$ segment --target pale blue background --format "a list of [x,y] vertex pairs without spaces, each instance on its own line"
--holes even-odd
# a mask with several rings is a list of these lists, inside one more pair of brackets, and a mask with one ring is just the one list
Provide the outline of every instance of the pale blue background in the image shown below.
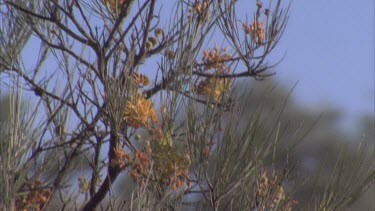
[[298,100],[305,105],[313,107],[330,105],[341,109],[348,114],[347,117],[353,117],[368,111],[374,115],[374,45],[374,0],[296,0],[292,2],[289,23],[275,57],[276,58],[286,51],[286,57],[278,67],[278,77],[292,83],[298,80],[299,83],[294,93]]
[[[348,124],[355,118],[366,113],[374,114],[374,102],[375,98],[374,83],[374,35],[374,0],[294,0],[291,5],[290,19],[283,37],[278,46],[269,59],[270,63],[277,61],[286,55],[285,59],[274,69],[277,73],[275,80],[291,86],[298,81],[298,85],[293,93],[299,103],[310,108],[319,108],[329,106],[344,112]],[[241,19],[245,20],[247,12],[248,18],[252,17],[255,7],[256,0],[239,0],[240,5],[238,13]],[[169,11],[173,4],[168,4],[168,0],[158,2],[163,4],[163,11]],[[36,51],[31,45],[24,53],[29,53]],[[263,0],[264,6],[268,5],[269,1]]]
[[[299,103],[313,109],[328,107],[335,109],[344,113],[344,121],[349,124],[356,117],[366,114],[374,115],[375,88],[374,81],[374,44],[374,0],[294,0],[291,4],[289,21],[280,43],[268,59],[270,64],[277,62],[286,55],[282,61],[274,70],[278,74],[273,78],[282,84],[287,84],[290,88],[297,82],[299,83],[293,93]],[[255,7],[256,0],[238,0],[237,14],[239,19],[251,21]],[[163,2],[165,11],[169,10],[173,5]],[[270,0],[262,0],[264,7],[269,4]],[[211,39],[220,42],[222,37],[215,37]],[[284,5],[288,4],[289,0],[282,0]],[[276,0],[271,1],[275,4]]]

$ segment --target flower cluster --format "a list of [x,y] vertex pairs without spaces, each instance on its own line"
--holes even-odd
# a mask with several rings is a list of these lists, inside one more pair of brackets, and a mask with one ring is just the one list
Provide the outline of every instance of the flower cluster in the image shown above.
[[[255,20],[250,24],[250,25],[246,23],[242,23],[242,24],[245,34],[250,34],[251,38],[259,45],[261,45],[265,39],[265,30],[263,27],[263,22],[259,20],[260,12],[260,8],[261,10],[262,6],[261,2],[258,1],[257,4],[257,12]],[[265,13],[267,16],[269,12],[267,9]]]
[[127,123],[130,126],[134,128],[147,127],[154,123],[157,123],[158,121],[157,115],[155,110],[153,106],[153,102],[149,99],[146,99],[140,92],[136,92],[129,100],[126,105],[124,113],[124,119]]
[[198,2],[200,1],[196,2],[194,6],[193,5],[193,10],[197,12],[199,16],[200,15],[203,15],[207,9],[208,7],[209,6],[207,1]]
[[[212,49],[205,49],[203,52],[203,57],[202,59],[204,68],[202,70],[214,70],[214,74],[221,75],[219,74],[227,73],[231,71],[226,64],[232,57],[232,55],[228,54],[228,48],[219,49],[217,45]],[[207,77],[202,80],[200,80],[196,88],[198,94],[208,97],[212,97],[216,102],[221,101],[224,93],[230,88],[231,83],[230,79],[215,77]]]
[[257,181],[256,190],[256,196],[257,207],[261,210],[272,210],[276,208],[283,210],[290,211],[291,209],[297,202],[296,200],[291,200],[287,199],[286,195],[285,195],[283,187],[281,185],[281,180],[279,176],[275,174],[272,175],[271,178],[267,176],[267,171],[262,171]]
[[221,101],[224,94],[230,87],[231,85],[231,81],[230,79],[222,78],[217,78],[213,77],[215,78],[206,78],[205,80],[201,80],[198,85],[197,89],[197,93],[204,96],[208,97],[212,97],[213,101],[219,102]]
[[[175,190],[186,185],[187,184],[188,170],[190,167],[191,162],[188,156],[172,145],[172,137],[163,132],[161,129],[156,129],[151,132],[150,136],[152,137],[151,143],[146,144],[145,150],[136,150],[133,157],[123,149],[115,149],[115,158],[111,160],[110,165],[114,167],[118,167],[122,170],[129,170],[129,175],[141,185],[145,184],[147,180],[150,181],[157,182],[166,186],[170,186]],[[150,179],[149,175],[150,173],[154,175]],[[152,170],[151,167],[151,162],[152,164]]]
[[87,193],[89,191],[91,184],[91,182],[83,176],[80,176],[78,180],[79,182],[79,189],[80,193]]
[[150,157],[147,152],[141,151],[136,151],[133,159],[130,163],[131,167],[130,176],[137,181],[141,183],[145,182],[144,179],[147,178],[148,173],[150,170]]
[[265,31],[263,28],[263,24],[262,22],[257,20],[258,21],[254,21],[250,26],[245,23],[243,23],[243,25],[245,33],[249,33],[254,40],[255,40],[258,45],[262,44],[262,43],[265,38]]
[[137,73],[133,73],[133,79],[134,83],[140,86],[148,86],[150,84],[150,80],[146,75]]
[[119,167],[124,170],[129,166],[130,160],[130,154],[128,153],[124,150],[116,148],[114,151],[115,153],[115,159],[112,159],[110,163],[111,166],[114,167]]
[[134,155],[131,159],[131,155],[124,150],[122,149],[115,149],[115,158],[111,160],[110,165],[113,167],[117,167],[123,170],[125,170],[129,167],[131,167],[129,175],[137,181],[143,182],[143,178],[147,178],[148,172],[150,168],[150,157],[147,152],[141,151],[135,151]]
[[110,8],[115,11],[119,10],[123,4],[125,4],[127,0],[103,0],[104,3],[108,5],[109,5]]
[[177,148],[174,147],[169,144],[163,143],[163,141],[158,141],[153,143],[152,148],[152,158],[154,162],[153,168],[159,179],[164,185],[171,185],[174,190],[186,185],[186,179],[188,175],[188,170],[191,163],[189,158],[184,153],[180,153]]
[[51,190],[42,186],[46,186],[44,184],[38,180],[35,180],[28,188],[27,194],[17,196],[16,202],[17,206],[17,210],[41,210],[46,202],[47,202],[51,194]]
[[149,37],[146,43],[146,48],[149,50],[155,47],[158,43],[158,39],[155,37]]
[[219,49],[217,45],[214,45],[216,46],[212,49],[204,50],[203,53],[203,57],[202,59],[204,63],[204,70],[213,69],[214,69],[217,71],[221,72],[225,71],[226,67],[226,64],[227,60],[231,59],[232,57],[233,56],[227,53],[228,49],[229,48]]

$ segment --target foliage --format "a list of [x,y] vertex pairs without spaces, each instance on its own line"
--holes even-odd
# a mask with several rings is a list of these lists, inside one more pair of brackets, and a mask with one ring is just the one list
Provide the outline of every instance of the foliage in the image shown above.
[[[197,205],[215,210],[230,208],[273,209],[290,210],[297,202],[284,191],[290,166],[276,167],[275,163],[283,159],[305,135],[298,135],[286,141],[282,136],[281,114],[286,106],[281,106],[267,114],[260,103],[253,112],[246,112],[247,105],[234,85],[238,77],[262,80],[272,75],[267,59],[280,40],[288,19],[289,5],[284,5],[281,0],[271,1],[266,8],[257,0],[251,20],[238,16],[236,9],[240,3],[234,0],[175,1],[170,17],[161,16],[163,3],[155,0],[70,0],[64,1],[52,0],[22,1],[0,0],[2,24],[0,34],[0,76],[5,86],[15,89],[15,101],[10,104],[9,119],[1,134],[0,195],[0,208],[22,210],[43,210],[58,206],[92,211],[100,206],[113,210],[123,209],[128,210],[181,209]],[[363,192],[374,177],[373,168],[356,183],[346,188],[344,194],[333,200],[332,195],[336,196],[341,180],[336,171],[352,178],[358,176],[345,171],[343,160],[339,158],[332,178],[332,183],[318,200],[319,209],[336,209],[338,204],[345,205],[356,198],[348,195]],[[131,197],[123,199],[112,192],[120,175],[130,176],[135,185],[126,184],[122,189],[130,189]],[[20,107],[20,91],[26,92],[35,102],[36,106],[30,113],[23,113]],[[214,35],[218,39],[223,39],[223,47],[210,38]],[[359,156],[356,166],[362,168],[364,158]],[[39,44],[39,50],[31,57],[28,48],[37,49]],[[195,203],[190,199],[196,196],[204,200]],[[237,123],[245,120],[243,126]]]

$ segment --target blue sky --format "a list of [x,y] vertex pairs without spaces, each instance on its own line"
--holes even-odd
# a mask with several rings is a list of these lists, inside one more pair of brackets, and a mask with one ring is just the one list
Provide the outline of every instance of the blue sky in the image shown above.
[[[277,61],[286,54],[285,58],[276,68],[277,75],[275,80],[291,85],[298,81],[298,85],[294,92],[297,101],[312,108],[324,106],[329,106],[340,109],[352,117],[368,112],[374,113],[374,100],[375,96],[374,79],[374,35],[374,0],[364,0],[360,1],[350,0],[318,0],[310,1],[294,0],[291,5],[290,18],[284,36],[269,61]],[[255,0],[240,0],[241,7],[239,12],[240,16],[246,12],[250,18],[255,8]],[[165,1],[163,9],[173,6]],[[269,1],[263,0],[265,6]]]
[[374,89],[374,9],[375,11],[374,0],[364,0],[360,1],[348,0],[320,0],[308,1],[294,0],[292,4],[289,22],[286,31],[278,49],[274,56],[276,58],[286,52],[286,57],[277,69],[279,78],[288,83],[299,82],[294,94],[299,102],[312,107],[330,105],[341,109],[351,116],[368,112],[374,113],[374,102],[375,98]]

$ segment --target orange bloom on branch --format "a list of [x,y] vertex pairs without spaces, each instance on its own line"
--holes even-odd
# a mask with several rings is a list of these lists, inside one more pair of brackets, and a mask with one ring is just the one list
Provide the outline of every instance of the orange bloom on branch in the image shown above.
[[140,93],[138,92],[132,96],[131,97],[127,103],[125,108],[124,115],[125,115],[124,119],[127,123],[130,126],[136,128],[144,127],[148,127],[152,124],[158,122],[158,120],[156,112],[153,106],[153,102],[149,99],[147,99]]
[[115,154],[115,158],[111,160],[110,164],[112,167],[116,167],[117,166],[123,169],[125,169],[129,164],[130,158],[130,154],[128,153],[124,150],[116,148],[117,149],[114,149]]
[[197,88],[197,93],[204,96],[208,97],[212,96],[213,100],[217,102],[221,101],[224,93],[229,89],[231,84],[231,80],[230,79],[222,78],[207,78],[204,80],[200,81],[200,82]]
[[122,5],[126,3],[127,0],[102,0],[105,4],[109,5],[111,9],[117,11],[115,10],[120,10]]
[[217,45],[215,45],[214,49],[204,50],[203,53],[203,57],[202,59],[204,63],[204,70],[212,69],[216,69],[217,71],[221,71],[221,72],[225,71],[226,67],[226,64],[227,60],[231,59],[232,57],[233,56],[227,53],[228,49],[229,48],[219,49]]
[[51,195],[51,190],[42,186],[46,185],[39,180],[35,180],[28,188],[30,189],[24,192],[28,193],[24,195],[18,195],[16,199],[16,202],[17,210],[41,210],[44,205],[48,200]]
[[246,23],[242,23],[243,27],[244,30],[246,34],[250,34],[253,39],[254,39],[256,43],[260,45],[264,41],[265,37],[265,31],[263,28],[263,24],[262,22],[257,20],[258,21],[254,21],[250,26]]
[[195,11],[200,15],[202,15],[208,7],[208,2],[204,1],[202,2],[195,3],[197,4],[194,6]]
[[133,80],[135,84],[142,86],[146,86],[150,85],[150,80],[146,75],[137,73],[133,73]]

